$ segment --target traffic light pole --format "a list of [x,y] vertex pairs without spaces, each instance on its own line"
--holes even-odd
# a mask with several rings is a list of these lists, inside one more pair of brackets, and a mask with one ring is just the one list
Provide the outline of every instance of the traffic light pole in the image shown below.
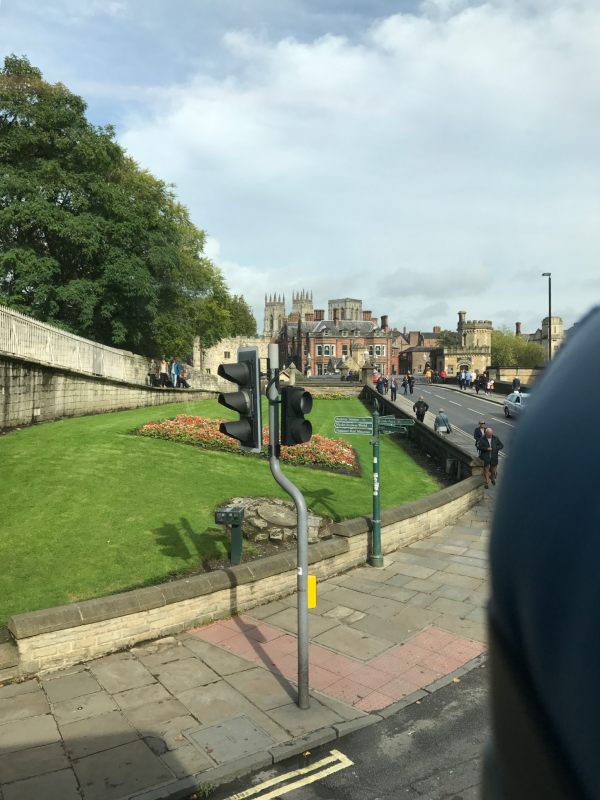
[[374,567],[383,567],[384,565],[381,544],[381,527],[379,469],[380,456],[379,453],[380,442],[379,433],[379,412],[377,400],[375,398],[372,416],[373,424],[373,437],[372,441],[373,451],[373,506],[372,529],[372,536],[370,552],[368,556],[368,564]]
[[310,705],[308,673],[309,666],[308,651],[309,646],[308,631],[308,513],[305,500],[299,489],[282,473],[279,458],[279,392],[277,386],[277,379],[279,370],[278,345],[270,344],[268,350],[269,360],[267,394],[269,405],[269,461],[272,474],[276,481],[293,499],[297,512],[297,618],[298,662],[298,705],[300,709],[308,709]]

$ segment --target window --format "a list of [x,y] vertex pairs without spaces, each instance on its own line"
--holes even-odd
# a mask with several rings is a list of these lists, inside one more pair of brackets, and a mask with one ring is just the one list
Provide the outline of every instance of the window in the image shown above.
[[321,356],[323,353],[323,349],[321,345],[317,345],[316,350],[316,354],[317,356]]
[[370,356],[373,356],[373,345],[369,346],[369,350],[368,351]]
[[342,352],[342,356],[347,356],[348,354],[348,345],[346,344],[342,344],[341,350]]
[[447,370],[448,374],[453,374],[454,372],[454,367],[451,365],[449,365]]
[[386,346],[384,345],[376,345],[375,348],[375,355],[380,356],[385,356],[386,354]]
[[231,357],[230,355],[230,351],[224,351],[224,357],[225,359],[229,359]]

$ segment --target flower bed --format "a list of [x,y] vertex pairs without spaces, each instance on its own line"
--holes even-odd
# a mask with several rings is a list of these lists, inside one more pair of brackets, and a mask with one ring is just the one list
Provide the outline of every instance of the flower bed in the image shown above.
[[[136,431],[140,435],[195,445],[199,447],[247,455],[241,450],[237,441],[219,432],[220,420],[199,417],[182,414],[170,419],[148,423]],[[284,463],[321,468],[349,474],[358,474],[360,469],[356,453],[349,443],[341,439],[330,439],[315,433],[307,444],[292,446],[281,446],[280,460]],[[266,426],[263,430],[263,451],[260,457],[267,457],[267,448],[269,441],[269,430]]]

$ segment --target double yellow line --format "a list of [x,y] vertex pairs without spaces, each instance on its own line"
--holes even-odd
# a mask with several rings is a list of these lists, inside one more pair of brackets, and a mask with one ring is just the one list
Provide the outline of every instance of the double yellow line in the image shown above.
[[[247,798],[255,798],[255,800],[272,800],[292,791],[322,779],[329,775],[352,766],[353,762],[337,750],[331,750],[329,756],[309,766],[286,773],[268,780],[256,786],[231,796],[226,800],[247,800]],[[269,791],[274,786],[279,787]]]

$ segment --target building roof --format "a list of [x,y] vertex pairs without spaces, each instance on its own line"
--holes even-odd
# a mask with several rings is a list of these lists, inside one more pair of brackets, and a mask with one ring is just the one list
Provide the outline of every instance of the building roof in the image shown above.
[[[336,321],[332,320],[306,321],[302,320],[301,325],[302,333],[308,333],[312,335],[327,335],[338,336],[343,332],[357,331],[359,336],[369,335],[378,329],[376,325],[370,321],[358,320],[342,320]],[[298,323],[294,322],[287,322],[288,334],[294,335],[297,333]]]

